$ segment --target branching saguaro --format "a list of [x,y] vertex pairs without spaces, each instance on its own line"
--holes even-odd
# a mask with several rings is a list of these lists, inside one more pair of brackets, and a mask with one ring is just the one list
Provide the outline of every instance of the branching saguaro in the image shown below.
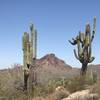
[[29,34],[26,32],[24,32],[22,39],[23,37],[22,41],[23,39],[22,43],[23,41],[23,61],[24,75],[24,90],[29,90],[27,91],[31,94],[32,93],[33,83],[36,82],[36,76],[37,78],[36,73],[34,69],[36,66],[35,62],[36,60],[36,56],[37,42],[37,31],[34,29],[33,24],[31,24],[30,29],[30,34]]
[[77,45],[77,54],[75,49],[74,48],[74,53],[76,58],[82,63],[81,74],[81,75],[85,75],[87,70],[87,66],[89,62],[90,64],[95,58],[91,56],[92,50],[91,46],[92,48],[92,42],[94,38],[94,36],[96,29],[96,17],[94,17],[93,30],[94,31],[91,31],[89,22],[87,25],[86,23],[86,28],[84,34],[83,32],[79,32],[79,34],[75,37],[77,38],[72,38],[72,41],[69,40],[69,42],[73,45]]

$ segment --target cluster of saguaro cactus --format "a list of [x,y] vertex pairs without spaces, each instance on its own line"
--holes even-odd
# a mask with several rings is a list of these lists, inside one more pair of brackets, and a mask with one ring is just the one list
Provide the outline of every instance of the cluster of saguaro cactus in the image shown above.
[[[35,73],[33,69],[35,66],[36,52],[36,47],[37,43],[36,45],[37,39],[37,32],[34,28],[33,24],[31,24],[30,28],[30,32],[32,33],[29,34],[26,32],[24,32],[22,39],[23,37],[22,41],[23,39],[23,60],[24,74],[24,89],[27,90],[28,85],[30,88],[30,84],[32,84],[32,81],[36,80],[34,76],[34,80],[33,78],[32,80],[33,76],[34,74],[35,76],[34,72]],[[28,80],[29,77],[29,82]],[[31,36],[29,35],[31,34]]]
[[75,49],[74,48],[74,53],[76,58],[82,63],[81,73],[82,75],[86,74],[87,67],[88,63],[91,63],[95,58],[91,56],[92,50],[91,45],[94,38],[94,36],[96,28],[96,17],[94,17],[93,31],[91,32],[90,26],[89,22],[87,25],[86,23],[86,28],[84,33],[80,32],[79,33],[74,40],[74,38],[71,39],[74,41],[70,41],[69,39],[69,42],[73,45],[77,45],[77,49],[78,53],[77,54]]

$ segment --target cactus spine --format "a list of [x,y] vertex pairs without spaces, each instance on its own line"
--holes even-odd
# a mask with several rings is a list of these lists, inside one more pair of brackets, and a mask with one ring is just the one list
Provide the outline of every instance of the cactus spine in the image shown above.
[[94,36],[96,29],[96,17],[94,17],[93,31],[91,33],[90,24],[86,24],[86,26],[85,33],[79,32],[79,33],[75,39],[73,37],[72,40],[74,41],[70,41],[69,39],[69,42],[73,45],[77,45],[77,52],[78,52],[77,54],[75,48],[74,50],[74,54],[77,59],[82,63],[81,74],[81,75],[85,75],[86,73],[88,63],[91,63],[95,58],[91,56],[92,50],[91,45],[94,38]]
[[27,90],[28,88],[29,92],[32,90],[32,86],[34,79],[36,82],[36,76],[35,72],[34,67],[36,67],[35,61],[36,59],[36,50],[37,46],[36,48],[37,44],[37,33],[35,29],[34,28],[33,24],[31,24],[30,27],[30,34],[26,32],[24,32],[23,37],[23,59],[24,73],[24,89]]

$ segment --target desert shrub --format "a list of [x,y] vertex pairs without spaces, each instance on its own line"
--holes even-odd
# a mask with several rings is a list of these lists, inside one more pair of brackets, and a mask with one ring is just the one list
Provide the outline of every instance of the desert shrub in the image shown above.
[[47,100],[62,100],[63,98],[68,97],[69,93],[69,92],[64,89],[65,90],[56,91],[51,94],[47,94],[49,95],[44,99]]
[[85,88],[84,85],[84,80],[83,79],[79,77],[75,77],[75,78],[70,79],[68,83],[67,83],[65,87],[68,88],[66,89],[72,93],[75,92],[79,90],[83,90]]
[[35,96],[45,96],[54,92],[56,85],[55,87],[55,82],[50,80],[48,83],[42,84],[41,83],[36,85],[35,85],[34,89],[35,93],[34,91]]
[[33,92],[34,96],[43,96],[47,95],[48,91],[48,87],[47,89],[46,86],[41,84],[34,86],[34,91],[33,89],[34,94]]
[[91,93],[96,93],[100,95],[100,81],[98,82],[92,86],[90,90],[91,90]]
[[85,77],[85,84],[92,85],[96,83],[97,81],[97,77],[96,73],[87,73],[87,75]]
[[88,74],[84,76],[80,76],[74,77],[70,79],[64,79],[63,82],[64,80],[63,85],[66,89],[72,93],[78,91],[86,89],[88,86],[95,84],[97,80],[96,76],[91,77],[90,74]]
[[49,80],[47,83],[43,84],[40,83],[40,84],[35,85],[34,89],[35,93],[34,91],[35,96],[47,96],[49,94],[53,94],[51,93],[55,92],[55,88],[59,86],[62,86],[62,80],[58,79],[52,79],[54,80]]
[[[52,98],[56,98],[54,100],[59,100],[67,96],[67,94],[65,90],[64,91],[57,91],[57,92],[55,92],[56,87],[62,86],[67,89],[66,90],[70,91],[71,93],[79,90],[82,90],[86,88],[86,85],[91,85],[94,84],[96,81],[93,81],[93,78],[89,77],[89,76],[84,77],[75,77],[70,79],[58,78],[50,80],[44,84],[39,83],[34,86],[34,95],[35,97],[44,97],[45,98],[46,96],[51,95]],[[23,91],[23,71],[22,71],[21,67],[18,66],[18,65],[14,65],[14,67],[10,69],[8,69],[1,72],[0,72],[0,100],[28,100],[28,94]],[[100,89],[99,89],[99,85],[97,85],[97,89],[93,89],[100,94]],[[46,100],[50,100],[50,99],[46,99]],[[53,100],[53,99],[51,99],[51,100]]]
[[12,69],[8,68],[10,69],[6,69],[0,72],[0,100],[1,100],[2,97],[2,100],[28,100],[24,98],[27,98],[27,96],[24,92],[23,89],[23,72],[20,66],[18,65],[14,65]]

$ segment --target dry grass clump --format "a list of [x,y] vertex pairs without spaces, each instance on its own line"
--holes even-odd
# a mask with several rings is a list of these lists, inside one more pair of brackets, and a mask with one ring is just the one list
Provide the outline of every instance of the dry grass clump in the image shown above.
[[57,91],[56,91],[51,94],[50,94],[44,99],[47,100],[60,100],[66,97],[68,97],[69,93],[66,89],[62,89]]
[[94,93],[95,93],[99,95],[100,97],[100,82],[95,83],[93,86],[92,86],[90,90],[92,90],[89,92]]
[[75,77],[75,78],[70,79],[66,85],[65,84],[65,88],[69,91],[71,92],[69,93],[72,93],[80,90],[84,90],[85,88],[84,84],[84,80],[83,79],[79,77]]
[[72,78],[66,81],[66,79],[64,83],[66,83],[64,85],[67,90],[71,93],[78,91],[87,89],[87,87],[92,85],[95,84],[96,81],[95,81],[88,75],[84,76],[80,76]]

